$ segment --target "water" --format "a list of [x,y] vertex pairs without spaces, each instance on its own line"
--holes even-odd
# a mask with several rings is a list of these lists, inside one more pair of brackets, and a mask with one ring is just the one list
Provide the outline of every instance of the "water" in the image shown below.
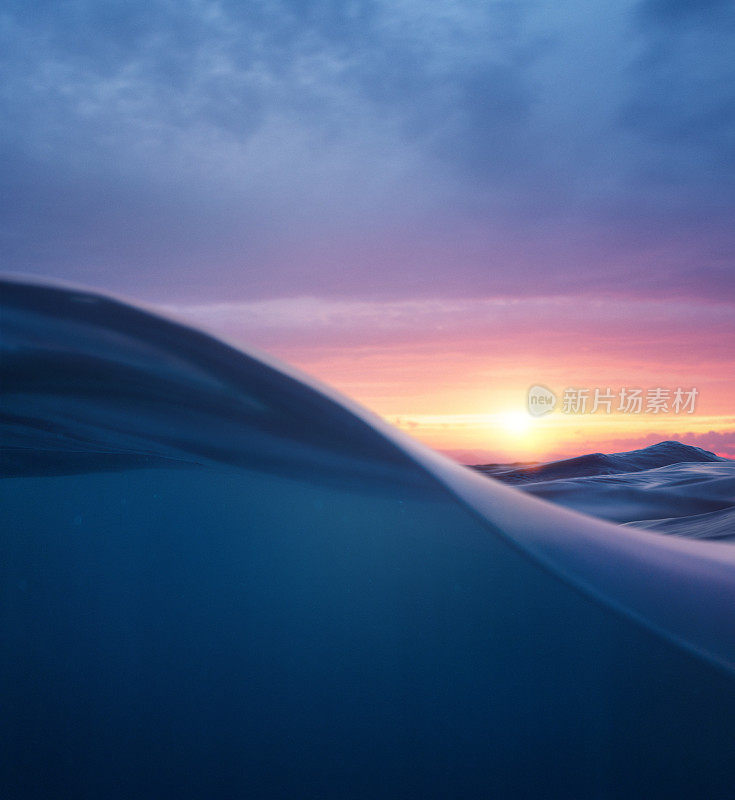
[[543,464],[518,466],[508,465],[487,465],[474,468],[480,472],[522,489],[535,496],[606,520],[665,533],[695,538],[735,542],[735,461],[694,446],[668,440],[639,450],[609,455],[600,453]]
[[623,529],[549,506],[441,459],[321,388],[199,334],[116,302],[66,290],[6,284],[3,288],[3,440],[0,698],[0,793],[1,797],[148,798],[731,797],[735,778],[735,576],[730,546]]

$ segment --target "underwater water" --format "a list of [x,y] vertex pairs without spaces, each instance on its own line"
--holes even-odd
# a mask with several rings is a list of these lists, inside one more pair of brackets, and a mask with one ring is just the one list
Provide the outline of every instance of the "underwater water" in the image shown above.
[[530,798],[733,797],[735,773],[735,547],[616,526],[552,506],[445,460],[303,376],[124,303],[71,289],[7,282],[2,287],[2,441],[0,603],[0,798]]

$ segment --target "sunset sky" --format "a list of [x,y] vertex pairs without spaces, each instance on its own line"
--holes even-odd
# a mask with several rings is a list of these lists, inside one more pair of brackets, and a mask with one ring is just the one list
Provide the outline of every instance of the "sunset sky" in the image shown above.
[[[555,3],[388,0],[381,2],[206,2],[7,2],[0,13],[0,270],[54,278],[122,294],[200,325],[240,345],[261,348],[340,389],[418,438],[464,462],[546,459],[596,450],[615,452],[672,437],[735,457],[735,7],[731,0],[559,0]],[[698,388],[696,414],[527,415],[526,391],[537,382],[559,394],[567,387]]]

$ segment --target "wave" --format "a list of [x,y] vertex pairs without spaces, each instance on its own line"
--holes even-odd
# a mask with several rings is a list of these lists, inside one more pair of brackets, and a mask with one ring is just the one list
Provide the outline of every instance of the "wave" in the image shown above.
[[735,462],[706,450],[674,441],[666,441],[638,450],[616,454],[595,454],[538,465],[504,468],[501,464],[474,467],[480,472],[522,489],[529,494],[602,519],[668,534],[704,539],[735,540]]
[[641,449],[613,454],[596,453],[540,464],[509,465],[493,464],[473,466],[478,471],[514,485],[519,484],[549,480],[635,472],[681,463],[700,463],[721,462],[729,460],[704,449],[676,441],[664,441]]

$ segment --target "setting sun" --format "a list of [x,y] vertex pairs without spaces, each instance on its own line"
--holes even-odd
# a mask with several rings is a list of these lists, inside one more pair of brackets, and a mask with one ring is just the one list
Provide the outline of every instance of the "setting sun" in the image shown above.
[[527,412],[518,410],[501,413],[497,417],[498,425],[504,433],[512,435],[517,437],[524,436],[530,433],[533,421],[531,416]]

